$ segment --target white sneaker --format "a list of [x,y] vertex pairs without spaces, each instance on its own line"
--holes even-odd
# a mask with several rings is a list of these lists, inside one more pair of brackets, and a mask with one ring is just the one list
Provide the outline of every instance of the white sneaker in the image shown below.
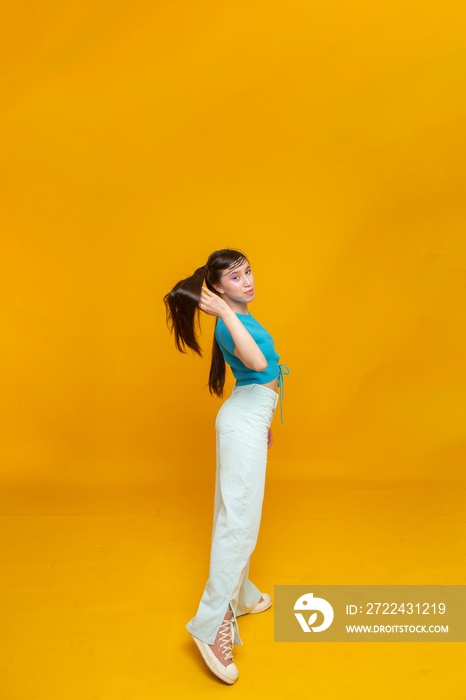
[[254,614],[262,612],[266,610],[271,607],[272,603],[272,599],[269,594],[263,593],[259,601],[256,605],[248,614]]
[[217,634],[214,645],[210,645],[204,642],[193,635],[192,636],[210,670],[222,680],[229,684],[233,684],[237,679],[239,675],[238,669],[234,663],[232,652],[233,628],[233,613],[230,609],[226,614]]

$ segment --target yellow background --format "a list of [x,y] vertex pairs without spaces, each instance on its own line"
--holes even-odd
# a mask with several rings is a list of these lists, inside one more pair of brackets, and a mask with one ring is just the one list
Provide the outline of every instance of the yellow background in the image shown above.
[[[179,2],[46,2],[11,5],[3,23],[0,126],[3,167],[1,189],[1,468],[5,555],[6,698],[147,698],[161,687],[207,695],[222,686],[206,670],[183,625],[194,615],[207,576],[215,457],[215,417],[223,400],[211,397],[207,388],[214,319],[202,317],[204,359],[178,353],[166,326],[162,296],[221,247],[241,248],[249,257],[256,279],[256,298],[249,309],[272,334],[282,363],[287,364],[282,424],[276,407],[263,523],[252,572],[265,591],[280,583],[464,583],[464,521],[466,377],[465,97],[465,11],[461,2]],[[272,645],[272,612],[241,621],[248,644],[237,648],[243,692],[268,693],[277,688],[274,671],[280,668],[284,692],[319,691],[320,696],[391,697],[399,688],[431,698],[453,680],[459,645],[404,646],[363,644],[302,648]],[[384,674],[392,674],[380,691],[375,669]],[[225,397],[234,384],[228,369]],[[314,532],[312,547],[302,534]]]

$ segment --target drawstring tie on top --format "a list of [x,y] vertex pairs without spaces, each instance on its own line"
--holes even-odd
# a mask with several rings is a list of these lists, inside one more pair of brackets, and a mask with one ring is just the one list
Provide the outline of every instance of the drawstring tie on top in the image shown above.
[[[281,421],[283,425],[282,407],[282,403],[284,392],[284,375],[289,375],[290,371],[286,365],[279,364],[279,372],[278,379],[279,395],[280,403]],[[285,373],[284,368],[286,371]]]

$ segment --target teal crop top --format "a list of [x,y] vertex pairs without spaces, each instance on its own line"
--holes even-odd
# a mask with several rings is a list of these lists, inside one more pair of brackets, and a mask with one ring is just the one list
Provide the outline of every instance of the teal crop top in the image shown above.
[[281,415],[281,420],[283,424],[282,407],[284,388],[283,375],[290,373],[287,367],[278,363],[279,356],[275,349],[273,338],[261,324],[253,317],[251,313],[245,314],[236,313],[243,324],[255,341],[262,352],[267,362],[267,368],[260,372],[256,371],[245,366],[243,362],[234,354],[235,345],[232,337],[221,317],[217,317],[217,321],[215,329],[215,337],[219,345],[225,360],[230,366],[238,386],[254,383],[263,384],[267,383],[278,377],[279,392]]

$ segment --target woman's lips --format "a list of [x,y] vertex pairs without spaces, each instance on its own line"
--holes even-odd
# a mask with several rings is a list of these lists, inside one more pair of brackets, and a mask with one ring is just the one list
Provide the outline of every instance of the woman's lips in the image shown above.
[[251,294],[255,291],[254,290],[255,289],[250,290],[244,293],[247,294]]

